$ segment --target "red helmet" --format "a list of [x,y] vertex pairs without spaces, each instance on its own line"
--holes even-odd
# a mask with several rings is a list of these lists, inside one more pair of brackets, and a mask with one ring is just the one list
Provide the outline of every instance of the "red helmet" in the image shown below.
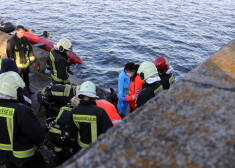
[[170,66],[167,59],[164,57],[158,57],[154,62],[154,63],[156,67],[159,72],[164,73],[170,68]]

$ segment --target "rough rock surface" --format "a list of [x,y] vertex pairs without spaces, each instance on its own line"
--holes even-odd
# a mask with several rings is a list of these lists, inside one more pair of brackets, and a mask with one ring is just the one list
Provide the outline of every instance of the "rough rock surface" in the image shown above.
[[161,93],[125,119],[121,124],[109,130],[104,134],[95,142],[75,155],[61,166],[61,168],[96,167],[122,167],[126,168],[133,167],[196,168],[235,168],[235,162],[235,105],[234,101],[235,97],[235,41],[232,41],[201,65],[192,71],[184,78],[173,85],[168,92],[165,91]]

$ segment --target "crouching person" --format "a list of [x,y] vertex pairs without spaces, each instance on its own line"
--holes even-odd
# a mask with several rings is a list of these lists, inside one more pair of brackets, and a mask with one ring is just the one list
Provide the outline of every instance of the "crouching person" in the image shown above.
[[19,74],[11,71],[0,74],[0,135],[0,162],[4,163],[7,168],[44,168],[45,164],[44,160],[41,154],[37,150],[37,145],[40,145],[44,140],[44,130],[30,108],[18,102],[17,99],[18,92],[23,90],[21,89],[25,87],[25,84]]
[[68,84],[60,85],[62,84],[52,84],[46,87],[40,92],[37,95],[38,102],[45,108],[46,112],[46,120],[47,124],[54,120],[57,115],[60,108],[67,105],[70,101],[76,94],[79,88],[79,86],[76,86]]
[[71,156],[72,156],[72,149],[69,137],[67,130],[67,125],[70,115],[72,108],[67,106],[62,106],[64,107],[61,107],[59,112],[55,120],[51,122],[50,123],[49,134],[50,144],[55,154],[55,161],[57,165],[59,165],[63,163],[65,161]]
[[80,87],[80,89],[78,94],[80,99],[80,104],[71,111],[71,113],[68,124],[68,132],[73,145],[73,149],[75,153],[76,152],[83,148],[88,146],[91,143],[96,140],[99,135],[106,132],[109,128],[113,126],[113,125],[109,117],[105,111],[105,110],[101,108],[96,106],[96,102],[95,102],[98,97],[96,94],[96,87],[92,82],[88,81],[85,81]]

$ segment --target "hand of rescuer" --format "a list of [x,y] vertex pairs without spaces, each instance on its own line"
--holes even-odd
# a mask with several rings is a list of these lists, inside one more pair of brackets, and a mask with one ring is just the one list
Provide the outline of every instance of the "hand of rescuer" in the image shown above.
[[119,97],[118,100],[121,101],[126,101],[126,97]]
[[45,68],[45,73],[48,74],[50,74],[50,70],[46,69]]

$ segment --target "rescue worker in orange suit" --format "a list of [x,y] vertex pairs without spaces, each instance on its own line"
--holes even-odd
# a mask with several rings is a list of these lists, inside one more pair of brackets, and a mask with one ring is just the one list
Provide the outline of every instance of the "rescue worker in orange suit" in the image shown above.
[[160,83],[163,85],[163,89],[166,90],[170,88],[170,85],[174,83],[175,81],[175,77],[173,73],[172,72],[173,68],[170,65],[168,61],[165,57],[158,57],[154,62],[155,65],[158,71],[158,73],[161,79]]
[[48,57],[47,58],[47,65],[46,63],[47,68],[46,73],[49,69],[50,70],[50,74],[52,79],[52,83],[55,84],[68,84],[70,83],[69,79],[69,75],[68,72],[72,72],[68,69],[72,63],[68,57],[66,51],[72,51],[72,45],[71,41],[66,38],[62,38],[57,44],[57,47],[52,49],[50,52]]
[[22,79],[19,74],[15,72],[10,71],[0,74],[0,135],[0,162],[4,164],[8,168],[45,168],[45,163],[43,158],[41,154],[37,150],[37,146],[41,144],[44,140],[44,130],[43,128],[31,109],[17,101],[18,93],[25,85]]
[[96,107],[96,102],[95,102],[98,97],[96,94],[96,87],[92,82],[88,81],[86,81],[80,86],[79,95],[80,100],[80,104],[71,111],[71,115],[67,126],[68,128],[68,132],[73,145],[73,148],[74,152],[78,151],[83,148],[89,146],[89,144],[95,141],[101,134],[106,132],[109,128],[113,126],[113,125],[109,117],[105,111],[105,110],[97,106]]
[[35,62],[35,57],[33,51],[32,46],[28,39],[25,37],[24,36],[25,29],[23,26],[19,25],[16,29],[16,34],[14,35],[8,40],[7,45],[7,51],[6,51],[8,58],[10,58],[14,60],[19,70],[19,73],[25,83],[29,93],[31,94],[35,94],[34,93],[30,88],[29,75],[29,68],[30,64]]
[[119,101],[129,101],[130,105],[130,112],[135,111],[133,110],[137,109],[136,102],[138,96],[142,90],[142,86],[144,83],[144,81],[139,77],[141,76],[137,74],[137,71],[139,67],[139,65],[135,65],[135,63],[132,68],[129,69],[131,70],[127,70],[127,76],[129,76],[131,78],[130,83],[129,92],[128,96],[124,97],[119,97]]
[[140,107],[148,101],[148,100],[157,95],[163,90],[163,87],[160,82],[160,78],[159,78],[157,70],[155,66],[152,62],[144,61],[146,62],[141,63],[139,68],[137,72],[139,74],[140,74],[141,79],[144,80],[145,84],[143,85],[143,89],[139,95],[137,99],[137,105],[138,109]]
[[118,113],[118,112],[115,106],[111,103],[106,100],[102,99],[97,101],[96,100],[96,105],[99,107],[103,108],[105,110],[109,117],[112,122],[113,126],[115,126],[122,121],[122,119]]

